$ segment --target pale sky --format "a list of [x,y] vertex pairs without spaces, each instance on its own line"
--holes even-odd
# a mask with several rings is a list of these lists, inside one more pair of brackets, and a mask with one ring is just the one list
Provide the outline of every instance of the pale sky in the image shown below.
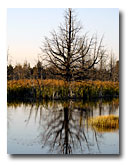
[[[62,23],[64,22],[64,18],[65,10],[64,8],[11,8],[7,10],[7,45],[9,48],[9,53],[13,66],[17,63],[21,63],[22,64],[27,60],[32,66],[35,65],[37,59],[40,52],[39,46],[40,47],[41,46],[45,36],[50,37],[50,33],[54,30],[58,31],[58,26]],[[95,33],[97,33],[100,38],[104,33],[104,44],[107,49],[110,50],[112,49],[115,54],[117,60],[118,58],[119,60],[119,10],[116,8],[77,8],[73,10],[75,10],[75,14],[77,15],[77,19],[80,20],[81,23],[83,27],[82,31],[84,35],[87,31],[91,35]]]

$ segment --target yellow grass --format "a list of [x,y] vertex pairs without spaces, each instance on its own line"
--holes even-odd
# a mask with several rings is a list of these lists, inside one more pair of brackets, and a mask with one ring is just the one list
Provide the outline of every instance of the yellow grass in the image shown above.
[[[68,85],[67,82],[65,82],[62,80],[49,79],[41,81],[42,80],[38,80],[38,81],[34,79],[35,80],[31,80],[23,79],[21,80],[11,80],[7,82],[8,87],[15,86],[32,86],[32,82],[35,85],[39,84],[38,83],[39,81],[40,86],[42,84],[45,86],[63,86]],[[86,86],[91,87],[93,86],[97,88],[98,89],[102,87],[106,89],[111,88],[118,89],[119,87],[119,82],[105,81],[101,82],[103,81],[79,81],[75,82],[71,82],[71,84],[69,85],[73,86],[73,85],[78,87],[82,86]]]
[[106,130],[117,129],[119,128],[119,116],[113,115],[107,115],[105,116],[100,116],[92,118],[91,117],[88,121],[89,125],[90,125],[96,129],[100,131],[104,130],[108,131]]
[[[42,94],[42,98],[46,98],[53,99],[53,97],[55,93],[58,99],[63,99],[68,97],[69,95],[69,88],[70,90],[70,97],[79,99],[83,98],[84,99],[89,99],[101,97],[118,97],[119,95],[119,82],[103,81],[78,81],[70,82],[70,84],[62,80],[49,79],[45,80],[34,80],[36,79],[30,80],[23,79],[21,80],[12,80],[7,82],[8,98],[16,98],[20,96],[22,98],[27,95],[30,96],[31,96],[31,92],[33,92],[33,89],[37,90],[35,91],[37,99],[39,95],[41,96]],[[72,90],[72,94],[71,92]]]

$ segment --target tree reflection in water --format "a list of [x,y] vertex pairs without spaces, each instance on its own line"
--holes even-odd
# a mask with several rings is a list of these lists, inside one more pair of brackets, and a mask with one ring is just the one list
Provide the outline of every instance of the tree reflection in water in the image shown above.
[[[82,151],[82,146],[81,141],[85,141],[87,145],[87,146],[89,150],[89,145],[87,137],[84,131],[84,128],[81,124],[83,113],[80,116],[79,113],[81,113],[73,109],[71,102],[67,102],[69,103],[64,104],[64,107],[57,111],[56,110],[52,110],[55,112],[48,112],[52,115],[48,115],[47,119],[46,117],[47,123],[45,131],[42,136],[42,141],[44,142],[43,146],[48,145],[49,145],[50,149],[49,151],[52,152],[54,149],[57,153],[68,154],[72,153],[72,149],[78,148],[80,147]],[[78,124],[79,119],[80,117],[80,124]]]
[[[89,107],[82,108],[74,106],[72,102],[71,101],[69,102],[63,104],[63,107],[59,108],[60,107],[56,108],[55,105],[52,110],[49,110],[47,115],[44,120],[46,122],[45,125],[45,131],[41,134],[43,144],[42,147],[48,146],[49,148],[49,152],[47,153],[54,153],[54,152],[58,154],[70,154],[74,152],[74,150],[81,150],[81,152],[85,150],[85,146],[88,150],[88,153],[90,153],[91,147],[94,143],[91,142],[88,135],[88,122],[85,130],[85,119],[87,123],[88,121],[88,116],[93,115],[93,111],[92,107],[88,106]],[[98,140],[102,135],[98,133],[93,129],[94,135],[93,135],[99,151],[100,152],[99,144],[99,140]]]

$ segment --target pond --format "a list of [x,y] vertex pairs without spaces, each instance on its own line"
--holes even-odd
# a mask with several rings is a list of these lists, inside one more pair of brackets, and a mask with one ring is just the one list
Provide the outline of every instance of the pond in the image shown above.
[[119,129],[108,130],[98,129],[94,128],[88,124],[88,119],[91,117],[114,114],[115,115],[119,115],[119,99],[115,99],[111,101],[104,101],[100,100],[96,102],[76,101],[68,100],[70,101],[50,101],[48,102],[44,101],[41,103],[8,103],[8,119],[7,123],[8,125],[7,150],[8,154],[119,154]]

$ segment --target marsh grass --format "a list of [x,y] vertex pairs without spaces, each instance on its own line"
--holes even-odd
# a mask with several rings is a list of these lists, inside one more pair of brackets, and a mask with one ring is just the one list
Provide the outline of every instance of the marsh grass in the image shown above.
[[105,82],[99,81],[84,81],[74,82],[70,82],[70,84],[61,80],[42,80],[44,81],[38,80],[12,80],[7,82],[7,93],[8,99],[32,99],[30,98],[39,99],[65,99],[69,98],[76,99],[82,99],[89,100],[94,98],[105,97],[113,98],[114,97],[118,97],[119,95],[119,82],[103,81]]
[[88,124],[93,127],[96,131],[103,132],[108,132],[108,131],[110,132],[114,130],[119,129],[119,116],[113,115],[108,115],[104,116],[100,116],[92,118],[91,117],[88,121]]

